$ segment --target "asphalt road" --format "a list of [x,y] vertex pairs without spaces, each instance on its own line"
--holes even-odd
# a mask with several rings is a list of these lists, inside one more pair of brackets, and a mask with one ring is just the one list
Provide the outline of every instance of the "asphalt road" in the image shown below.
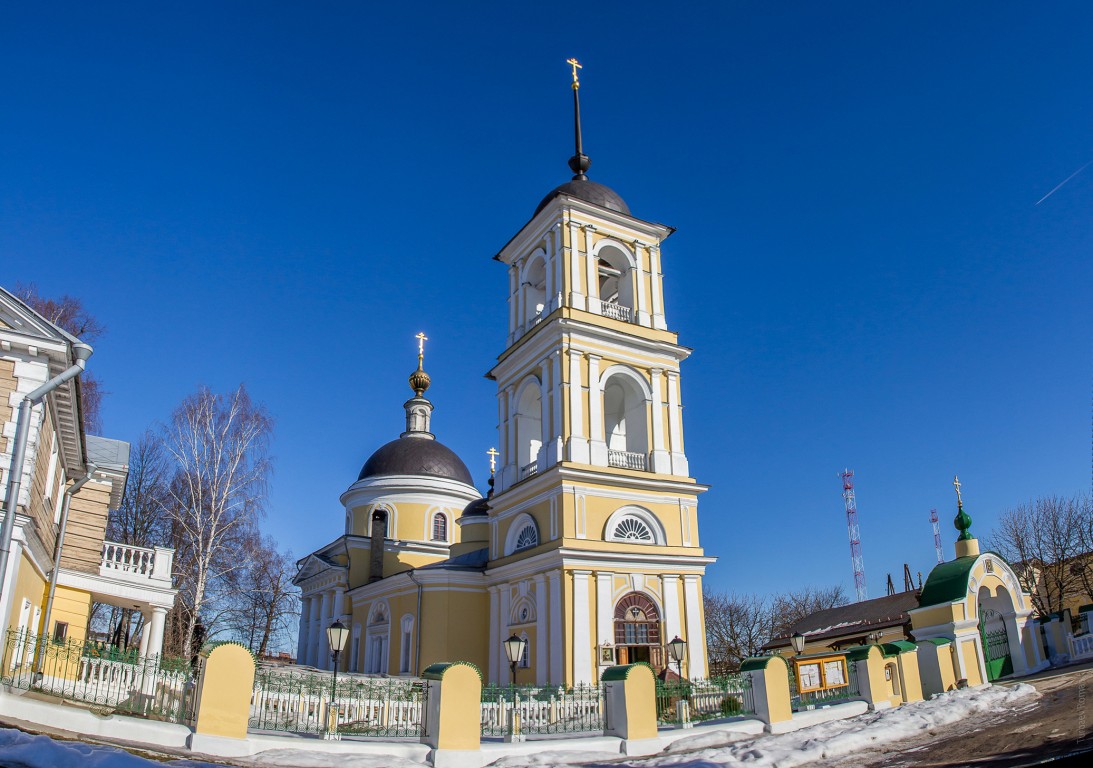
[[993,768],[1013,768],[1051,762],[1071,756],[1076,765],[1093,765],[1093,662],[1049,671],[1019,680],[1034,686],[1042,696],[1015,711],[1003,712],[945,727],[916,738],[890,744],[874,752],[855,755],[853,761],[842,760],[832,766],[859,766],[871,768],[933,768],[964,766],[989,766]]

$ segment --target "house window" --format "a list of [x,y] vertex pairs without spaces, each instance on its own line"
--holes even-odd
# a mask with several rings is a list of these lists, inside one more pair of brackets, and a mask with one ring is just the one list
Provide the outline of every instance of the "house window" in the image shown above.
[[433,523],[432,540],[446,542],[448,538],[448,527],[446,514],[439,513],[434,516]]
[[69,626],[67,622],[56,621],[54,626],[53,641],[58,643],[63,642],[67,639],[68,626]]
[[521,636],[524,641],[522,654],[518,664],[519,668],[529,668],[530,664],[530,642],[529,642],[526,634],[522,634]]
[[400,673],[409,673],[411,670],[413,634],[413,617],[408,615],[403,617],[401,624],[402,632],[400,658]]

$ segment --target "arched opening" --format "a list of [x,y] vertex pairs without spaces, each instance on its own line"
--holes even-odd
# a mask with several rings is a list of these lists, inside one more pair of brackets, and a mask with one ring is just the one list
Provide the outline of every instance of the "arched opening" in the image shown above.
[[[1014,608],[1012,598],[1004,587],[999,586],[992,597],[989,587],[981,586],[977,594],[977,614],[979,618],[978,626],[988,682],[1013,673],[1010,634],[1006,619],[1007,616],[1012,616]],[[1012,650],[1016,653],[1023,653],[1018,640],[1018,647]]]
[[533,256],[525,268],[522,285],[524,292],[524,324],[529,329],[542,320],[546,313],[546,260],[541,256]]
[[506,539],[504,551],[505,556],[524,550],[531,549],[539,545],[540,540],[538,527],[534,518],[525,513],[517,518],[509,529]]
[[643,544],[666,544],[666,539],[663,527],[655,515],[641,507],[629,505],[617,509],[609,518],[604,528],[604,540]]
[[614,613],[614,625],[616,664],[624,664],[646,662],[658,669],[663,667],[663,649],[661,645],[660,616],[657,607],[647,595],[639,592],[630,592],[618,601]]
[[431,537],[433,541],[442,542],[447,542],[448,538],[448,521],[447,516],[443,513],[436,513],[433,518],[432,533]]
[[891,696],[901,696],[901,691],[900,687],[898,669],[895,663],[890,662],[885,665],[885,679],[888,686],[888,694]]
[[628,376],[616,374],[606,380],[603,390],[604,405],[603,410],[605,440],[607,444],[609,466],[631,469],[645,470],[647,465],[648,443],[648,401],[644,392],[636,382]]
[[615,245],[607,245],[599,250],[597,257],[598,295],[601,302],[601,312],[604,316],[630,323],[634,316],[634,303],[633,276],[630,259],[627,254]]
[[542,420],[541,395],[537,381],[527,383],[521,390],[518,398],[515,417],[517,452],[517,459],[519,470],[519,480],[538,473],[538,458],[542,445]]
[[370,611],[366,629],[365,652],[365,665],[364,672],[371,674],[387,674],[388,660],[390,617],[388,608],[385,602],[379,601],[373,605]]

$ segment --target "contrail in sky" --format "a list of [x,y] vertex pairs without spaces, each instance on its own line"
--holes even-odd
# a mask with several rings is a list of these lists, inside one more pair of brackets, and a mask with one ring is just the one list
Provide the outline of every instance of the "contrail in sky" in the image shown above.
[[1089,165],[1093,164],[1092,160],[1081,167],[1065,179],[1034,204],[1037,206],[1053,194],[1088,167]]

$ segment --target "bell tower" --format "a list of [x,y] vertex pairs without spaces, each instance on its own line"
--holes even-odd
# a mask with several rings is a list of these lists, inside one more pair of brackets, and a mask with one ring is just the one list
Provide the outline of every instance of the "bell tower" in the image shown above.
[[[688,641],[687,676],[706,676],[701,580],[708,559],[699,546],[696,496],[706,488],[690,477],[683,439],[680,364],[690,354],[667,325],[662,282],[662,244],[675,230],[635,217],[617,192],[588,178],[591,161],[582,148],[578,62],[571,58],[575,152],[568,162],[574,177],[549,192],[523,227],[494,258],[508,267],[508,331],[506,347],[488,376],[497,382],[500,468],[490,510],[491,530],[489,575],[500,632],[515,631],[520,616],[506,615],[515,600],[533,593],[541,613],[531,653],[544,653],[529,683],[595,681],[604,665],[640,661],[666,666],[666,644],[676,635]],[[494,666],[491,649],[491,679],[508,680],[504,665]]]

